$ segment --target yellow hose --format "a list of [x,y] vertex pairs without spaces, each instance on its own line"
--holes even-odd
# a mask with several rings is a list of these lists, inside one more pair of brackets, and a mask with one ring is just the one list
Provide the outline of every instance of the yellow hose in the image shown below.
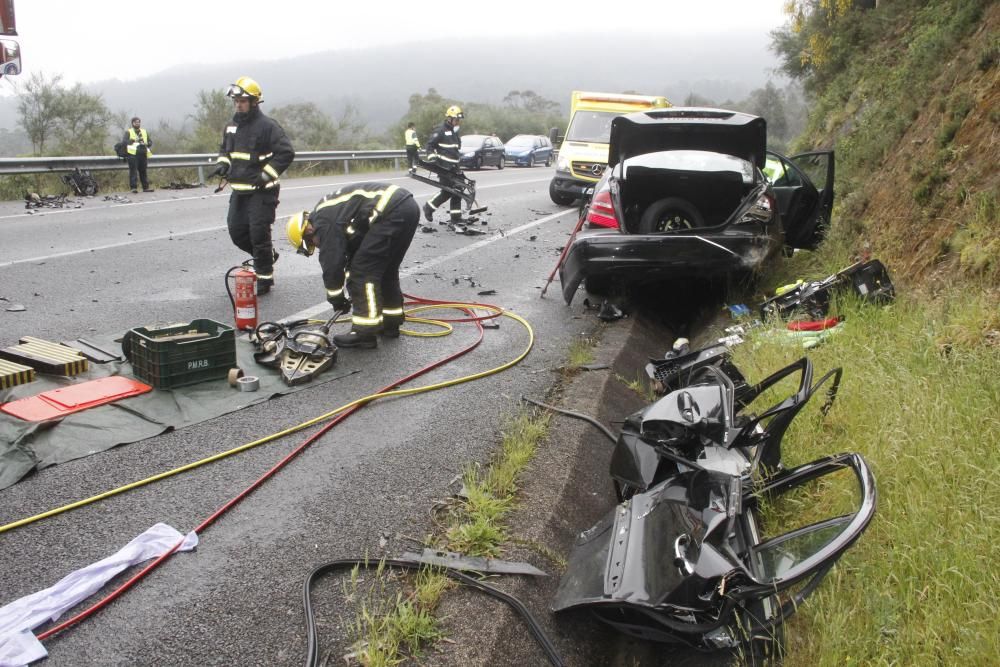
[[529,338],[527,346],[518,357],[495,368],[473,374],[420,387],[393,390],[369,395],[355,400],[324,414],[294,426],[237,447],[99,494],[29,517],[0,526],[0,534],[125,492],[146,485],[180,474],[297,432],[333,417],[350,408],[384,398],[396,396],[405,396],[432,391],[483,378],[510,368],[525,358],[533,346],[534,332],[529,323],[520,316],[493,306],[478,304],[447,303],[415,307],[407,312],[407,321],[426,323],[445,328],[445,332],[406,332],[410,335],[423,336],[440,336],[451,332],[452,328],[448,323],[418,318],[409,318],[409,312],[450,308],[467,310],[473,308],[488,310],[515,320],[527,330]]

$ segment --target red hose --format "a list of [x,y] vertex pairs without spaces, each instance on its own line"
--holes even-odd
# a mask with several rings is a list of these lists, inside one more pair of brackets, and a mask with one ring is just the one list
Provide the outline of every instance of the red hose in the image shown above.
[[[276,473],[305,449],[350,415],[372,401],[352,407],[339,414],[314,434],[309,437],[248,487],[220,507],[193,530],[198,535],[210,526],[218,518],[241,501]],[[42,641],[91,616],[128,590],[175,553],[183,543],[183,538],[169,550],[157,558],[116,589],[92,606],[69,619],[37,635],[37,639]],[[467,320],[452,320],[476,322],[479,337],[470,345],[384,387],[377,393],[383,393],[396,388],[475,349],[483,340],[484,330],[479,321],[488,317],[474,317]],[[419,303],[435,304],[454,303],[446,301],[436,301],[407,296]],[[466,304],[471,308],[476,306],[494,308],[483,304]]]

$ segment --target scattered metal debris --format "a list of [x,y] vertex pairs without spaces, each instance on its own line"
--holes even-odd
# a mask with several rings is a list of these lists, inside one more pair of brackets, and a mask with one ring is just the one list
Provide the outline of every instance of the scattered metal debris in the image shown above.
[[760,307],[762,317],[774,316],[787,318],[794,314],[803,314],[814,321],[826,318],[832,293],[839,291],[852,291],[863,299],[878,304],[883,304],[895,299],[894,287],[886,269],[880,261],[876,259],[865,262],[858,262],[822,280],[810,282],[799,281],[778,289],[776,295],[763,302]]
[[114,203],[132,203],[132,200],[125,196],[116,194],[117,195],[106,195],[103,199],[103,201],[108,201]]
[[184,189],[191,189],[204,187],[204,185],[199,183],[171,182],[161,188],[164,189],[177,190]]
[[27,193],[25,199],[26,205],[26,209],[49,208],[81,208],[84,203],[74,199],[68,199],[68,195],[40,195],[36,193]]

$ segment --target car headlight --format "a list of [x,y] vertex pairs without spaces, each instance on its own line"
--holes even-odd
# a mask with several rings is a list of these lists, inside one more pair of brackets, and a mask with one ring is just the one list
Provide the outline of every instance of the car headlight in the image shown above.
[[473,152],[466,152],[461,154],[463,155],[461,156],[468,158],[475,157],[475,153]]
[[568,156],[559,156],[557,163],[557,169],[563,171],[570,171],[570,160]]

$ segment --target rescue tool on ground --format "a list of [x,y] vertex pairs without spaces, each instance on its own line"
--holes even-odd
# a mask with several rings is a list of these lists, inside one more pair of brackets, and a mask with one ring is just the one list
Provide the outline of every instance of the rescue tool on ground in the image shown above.
[[283,381],[290,387],[308,382],[316,376],[331,367],[336,361],[338,348],[329,330],[337,320],[348,313],[349,309],[334,311],[332,318],[321,324],[308,320],[301,320],[289,323],[264,322],[255,327],[250,337],[255,349],[254,358],[258,364],[280,370]]

